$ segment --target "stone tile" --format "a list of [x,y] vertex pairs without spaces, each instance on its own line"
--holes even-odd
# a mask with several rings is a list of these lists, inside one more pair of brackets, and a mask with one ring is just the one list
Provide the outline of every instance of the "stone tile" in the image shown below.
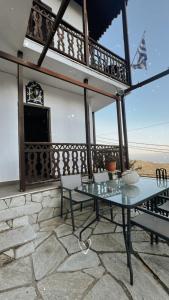
[[110,233],[114,232],[115,228],[115,225],[109,222],[98,222],[98,224],[97,224],[95,229],[94,230],[93,234],[100,234],[98,233],[102,234],[106,233]]
[[122,233],[123,231],[122,227],[120,226],[116,226],[115,232],[118,233]]
[[14,258],[15,256],[14,250],[12,249],[9,250],[3,253],[6,255],[10,257],[10,258]]
[[82,210],[82,212],[76,215],[76,219],[81,221],[85,221],[90,217],[91,213],[91,211],[83,212]]
[[31,204],[27,204],[24,206],[12,208],[5,209],[7,210],[0,211],[0,222],[2,221],[6,221],[20,217],[27,215],[31,215],[35,213],[38,213],[41,209],[42,208],[40,203],[29,203]]
[[42,227],[40,230],[40,232],[47,232],[52,233],[56,228],[56,226],[55,225],[51,225],[51,226]]
[[[82,234],[82,240],[84,241],[90,237],[92,233],[92,229],[91,228],[87,228]],[[78,228],[74,233],[74,236],[75,234],[78,239],[79,239],[79,237],[80,231],[84,228],[82,227]]]
[[52,198],[55,197],[60,198],[61,196],[60,190],[58,189],[53,189],[55,190],[50,190],[50,195]]
[[3,210],[8,208],[7,204],[6,204],[5,200],[0,200],[0,210]]
[[[135,231],[135,230],[131,232],[131,238],[132,242],[137,242],[141,243],[142,242],[150,242],[150,238],[149,234],[144,231]],[[116,233],[118,232],[114,233],[117,234],[115,235],[119,237],[118,238],[119,242],[124,243],[124,238],[122,233]]]
[[1,222],[0,225],[0,232],[2,232],[11,228],[10,227],[6,222]]
[[17,218],[13,220],[13,227],[15,228],[23,226],[29,225],[29,217],[27,216],[22,216],[24,217]]
[[5,200],[5,201],[8,207],[10,207],[11,199],[12,198],[8,198],[6,199]]
[[50,190],[49,190],[42,192],[43,199],[44,198],[49,196],[50,198]]
[[97,299],[102,300],[106,299],[107,300],[115,300],[119,299],[124,300],[128,300],[128,298],[121,286],[109,275],[105,275],[99,280],[89,292],[85,298],[84,296],[84,300],[93,300]]
[[13,220],[10,220],[6,222],[10,228],[13,228]]
[[57,237],[60,237],[72,234],[72,226],[65,224],[63,224],[59,226],[55,229],[55,234],[56,232]]
[[27,203],[31,202],[32,199],[31,194],[28,194],[25,196],[26,202]]
[[28,226],[22,227],[4,232],[0,234],[0,252],[2,252],[14,247],[24,244],[35,239],[36,237],[36,235],[31,226],[30,225]]
[[54,300],[58,299],[65,300],[78,300],[82,299],[82,296],[86,289],[91,285],[94,280],[89,276],[88,275],[81,272],[77,272],[73,273],[58,273],[49,276],[38,283],[38,288],[44,300]]
[[60,215],[60,207],[56,207],[55,209],[54,207],[54,215],[55,217],[59,217]]
[[146,264],[158,277],[168,288],[169,286],[169,258],[167,257],[160,256],[154,255],[140,254],[140,256]]
[[15,258],[17,259],[21,257],[23,257],[29,255],[33,253],[35,249],[34,244],[35,243],[32,242],[28,243],[22,246],[17,248],[15,251]]
[[[95,219],[95,212],[83,223],[83,227],[87,226],[87,225]],[[90,224],[90,228],[95,228],[98,222],[94,222],[91,226]]]
[[20,259],[9,264],[0,269],[0,291],[3,291],[12,288],[19,287],[23,285],[30,285],[32,281],[32,273],[31,262],[29,257],[21,259]]
[[2,293],[1,295],[0,293],[0,300],[35,300],[37,299],[37,295],[34,287],[24,287],[22,288],[14,289],[14,290]]
[[132,264],[134,275],[134,284],[132,287],[130,284],[129,279],[130,281],[129,270],[127,266],[127,259],[126,254],[114,253],[106,253],[101,255],[100,254],[101,260],[102,260],[104,265],[108,272],[110,272],[116,279],[121,281],[127,288],[131,294],[134,300],[135,299],[140,300],[144,299],[153,300],[158,299],[163,300],[161,299],[166,300],[168,296],[159,283],[153,277],[145,266],[137,259],[133,256],[132,257]]
[[0,268],[12,261],[13,259],[6,254],[4,253],[2,254],[0,254]]
[[24,206],[25,204],[25,200],[26,202],[25,196],[18,196],[20,197],[15,197],[11,199],[10,207],[15,207]]
[[29,218],[29,223],[32,224],[38,223],[37,222],[37,220],[38,214],[32,214],[34,215],[30,215]]
[[38,232],[36,236],[36,238],[33,242],[36,249],[39,245],[40,244],[50,236],[52,234],[49,232]]
[[[84,226],[84,221],[76,219],[76,217],[74,218],[75,222],[75,227],[77,228],[81,226]],[[68,217],[65,221],[66,224],[72,226],[72,220],[69,218]]]
[[37,223],[38,224],[33,224],[31,225],[33,229],[35,232],[39,232],[40,228],[39,224]]
[[40,222],[40,228],[51,226],[55,226],[55,228],[57,227],[61,224],[63,224],[63,220],[59,217],[54,217],[56,218],[51,218],[51,219]]
[[36,281],[41,279],[51,271],[58,267],[60,263],[64,260],[67,255],[66,251],[64,249],[54,236],[51,236],[43,243],[37,248],[36,249],[35,254],[34,252],[32,256],[33,258],[33,263]]
[[32,194],[32,202],[42,202],[43,198],[42,193],[36,193]]
[[140,242],[138,243],[142,242],[146,242],[144,241],[150,242],[150,235],[144,231],[132,231],[131,236],[132,243],[133,242]]
[[45,221],[43,220],[51,219],[53,216],[54,209],[52,208],[43,208],[40,212],[38,216],[38,222]]
[[57,271],[60,272],[68,272],[75,271],[88,268],[94,267],[98,266],[100,262],[98,257],[96,253],[90,250],[86,253],[88,254],[84,254],[83,252],[79,252],[72,255],[65,260],[59,267]]
[[119,251],[120,252],[125,251],[125,247],[123,239],[119,240],[119,234],[113,233],[115,234],[109,234],[93,235],[91,238],[91,249],[92,249],[99,252],[103,251],[106,252],[115,252]]
[[60,207],[60,202],[61,200],[57,198],[45,197],[42,202],[42,206],[45,207],[54,207],[52,208]]
[[160,243],[160,242],[157,244],[154,243],[152,246],[150,242],[140,242],[142,243],[135,242],[137,243],[133,243],[133,249],[138,252],[141,253],[145,253],[149,254],[160,255],[169,256],[169,246],[165,243]]
[[101,266],[97,266],[99,267],[91,268],[84,270],[84,272],[96,278],[97,279],[101,278],[105,271],[105,269]]
[[80,246],[79,248],[78,238],[76,237],[72,234],[73,235],[70,235],[63,237],[59,239],[64,246],[67,250],[69,254],[71,254],[81,251]]

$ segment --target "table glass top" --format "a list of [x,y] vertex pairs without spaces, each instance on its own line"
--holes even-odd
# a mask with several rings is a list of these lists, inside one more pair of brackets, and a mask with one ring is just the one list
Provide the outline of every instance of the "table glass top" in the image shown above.
[[138,205],[149,199],[154,196],[168,189],[169,187],[169,180],[159,180],[151,178],[146,178],[142,177],[137,184],[131,185],[124,184],[121,179],[113,180],[105,182],[97,183],[84,184],[75,190],[82,193],[90,195],[100,199],[108,200],[117,205],[125,207],[133,207]]

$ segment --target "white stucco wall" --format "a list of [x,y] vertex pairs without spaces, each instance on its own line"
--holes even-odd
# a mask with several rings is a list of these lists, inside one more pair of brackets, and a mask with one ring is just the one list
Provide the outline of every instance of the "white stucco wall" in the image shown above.
[[[0,182],[18,180],[19,178],[18,132],[18,108],[17,104],[18,100],[17,89],[17,80],[15,76],[0,72],[0,139],[1,143],[0,152]],[[45,106],[51,108],[51,124],[52,142],[59,143],[85,143],[85,122],[84,103],[83,96],[49,86],[41,85],[44,90],[44,98]],[[92,140],[92,124],[91,126],[91,142]],[[25,84],[28,82],[25,79]]]
[[[83,31],[82,11],[82,8],[77,3],[72,0],[71,1],[64,15],[63,20],[64,20],[71,25],[81,31]],[[57,14],[59,8],[61,3],[61,0],[43,0],[43,2],[50,6],[55,14]]]
[[19,171],[18,164],[19,166],[18,157],[18,136],[17,103],[17,82],[16,77],[5,73],[0,72],[0,182],[6,181],[17,180],[19,175]]

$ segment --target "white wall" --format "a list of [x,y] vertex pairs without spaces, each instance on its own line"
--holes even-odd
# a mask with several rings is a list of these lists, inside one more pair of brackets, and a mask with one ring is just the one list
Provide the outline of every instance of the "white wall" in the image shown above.
[[85,122],[84,105],[83,96],[58,89],[52,87],[41,85],[44,90],[44,105],[51,108],[51,122],[52,142],[59,143],[85,143]]
[[[63,20],[70,24],[74,27],[81,31],[83,31],[82,11],[82,10],[81,6],[80,6],[72,0],[71,1],[64,15]],[[43,0],[43,2],[50,6],[55,14],[57,14],[59,8],[61,3],[61,0]]]
[[[0,148],[0,182],[18,180],[19,178],[19,171],[18,138],[18,112],[17,103],[18,99],[17,88],[17,81],[16,77],[0,71],[0,139],[1,143]],[[83,96],[49,86],[41,85],[44,90],[44,105],[51,108],[51,122],[52,142],[59,143],[85,143],[86,136],[85,133],[85,124],[84,101]],[[91,126],[91,142],[92,140],[92,124]],[[25,84],[28,82],[25,79]],[[24,95],[25,93],[25,87],[24,89]]]
[[17,180],[19,175],[18,148],[18,124],[17,103],[17,81],[15,77],[11,75],[4,73],[0,72],[0,182],[6,181]]

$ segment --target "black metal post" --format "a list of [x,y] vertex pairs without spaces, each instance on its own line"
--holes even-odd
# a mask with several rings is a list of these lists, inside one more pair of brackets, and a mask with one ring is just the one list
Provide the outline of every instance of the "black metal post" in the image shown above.
[[[90,126],[90,113],[88,99],[87,94],[87,90],[88,89],[84,88],[84,99],[85,115],[85,121],[86,133],[86,137],[87,153],[87,158],[88,172],[89,178],[92,178],[92,165],[91,148],[91,143]],[[86,79],[85,78],[84,83],[88,84],[88,79]]]
[[128,169],[130,168],[129,159],[128,143],[127,129],[126,114],[125,105],[125,101],[124,96],[121,96],[121,101],[122,117],[123,126],[124,142],[125,150],[126,164],[126,168]]
[[[18,92],[18,133],[19,153],[19,168],[20,186],[20,190],[21,192],[25,191],[25,161],[24,142],[24,110],[23,91],[23,68],[21,65],[17,65],[17,72]],[[20,51],[18,51],[18,56],[19,58],[23,58],[23,53]]]
[[119,152],[120,160],[121,172],[125,171],[124,170],[124,164],[123,157],[124,159],[123,150],[123,136],[122,121],[121,104],[121,99],[119,96],[119,100],[116,100],[117,116],[118,129],[119,141]]
[[169,69],[166,70],[151,77],[143,81],[131,86],[130,88],[124,91],[125,94],[129,93],[134,90],[138,88],[142,88],[141,87],[146,85],[156,80],[160,79],[165,76],[168,76],[169,74]]
[[96,133],[95,120],[95,112],[92,112],[92,116],[93,126],[93,144],[96,145]]
[[130,58],[129,42],[128,33],[128,26],[127,19],[126,4],[126,0],[122,0],[122,13],[123,29],[124,44],[125,52],[125,58],[127,62],[128,76],[128,80],[130,85],[132,84],[131,75]]

